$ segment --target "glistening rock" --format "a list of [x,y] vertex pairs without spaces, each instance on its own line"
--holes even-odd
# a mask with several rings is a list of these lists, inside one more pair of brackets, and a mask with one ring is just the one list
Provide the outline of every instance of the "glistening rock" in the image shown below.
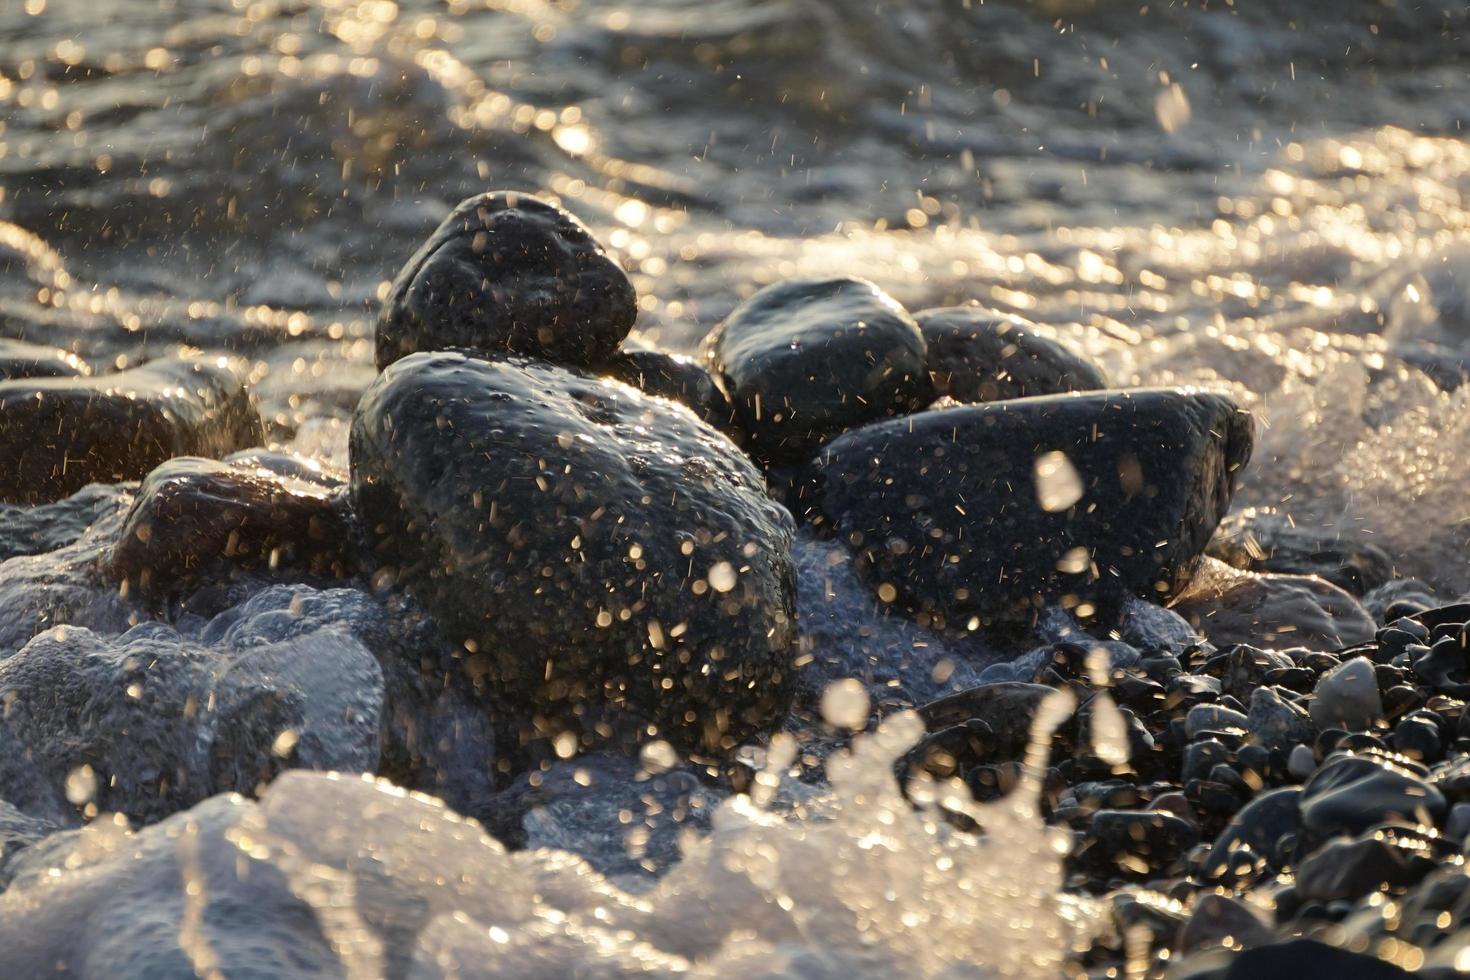
[[353,530],[344,491],[305,478],[282,476],[261,467],[181,456],[156,468],[143,482],[112,554],[113,573],[144,595],[168,596],[235,572],[343,575],[347,571]]
[[705,340],[706,353],[730,396],[746,446],[759,458],[774,462],[800,462],[822,442],[852,426],[916,410],[934,397],[925,362],[925,341],[914,321],[898,302],[868,281],[850,278],[788,280],[763,289],[731,313]]
[[1079,604],[1119,600],[1130,594],[1163,599],[1179,589],[1228,506],[1238,474],[1252,448],[1251,418],[1224,395],[1185,389],[1141,389],[1032,398],[930,411],[853,430],[828,444],[811,462],[796,504],[813,522],[853,547],[883,597],[961,626],[970,617],[1020,618],[1047,600],[1072,598]]
[[576,731],[590,742],[610,737],[621,719],[656,728],[681,745],[725,750],[778,721],[787,703],[795,623],[790,514],[766,497],[759,474],[733,444],[682,407],[621,384],[529,360],[486,361],[451,353],[415,354],[389,367],[363,395],[351,432],[352,494],[377,560],[432,612],[449,640],[464,650],[465,666],[520,724],[522,738]]
[[478,195],[461,202],[401,269],[383,305],[376,329],[376,356],[379,369],[412,352],[457,348],[535,355],[565,364],[590,365],[612,354],[631,327],[638,311],[633,284],[580,221],[563,209],[531,195],[503,191]]
[[140,478],[169,458],[184,455],[217,456],[261,442],[261,422],[245,391],[242,369],[225,359],[197,360],[165,359],[115,374],[86,377],[29,378],[0,382],[0,457],[12,462],[0,476],[0,501],[38,503],[59,500],[94,482],[113,482]]
[[914,315],[927,344],[927,363],[936,394],[969,403],[1107,388],[1107,380],[1101,369],[1057,343],[1034,332],[1022,318],[993,312],[977,305],[924,310]]

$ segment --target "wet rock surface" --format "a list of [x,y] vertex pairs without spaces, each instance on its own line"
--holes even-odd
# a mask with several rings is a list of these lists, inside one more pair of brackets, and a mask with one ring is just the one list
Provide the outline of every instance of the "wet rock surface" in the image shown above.
[[733,409],[714,377],[697,360],[656,350],[640,349],[623,349],[597,365],[597,372],[634,387],[646,394],[667,398],[685,405],[704,421],[723,430],[728,430],[733,424]]
[[333,489],[305,476],[282,476],[266,468],[259,457],[228,463],[183,456],[164,463],[143,479],[112,554],[111,573],[143,596],[168,597],[245,572],[271,577],[345,576],[349,569],[355,532],[344,489]]
[[554,736],[568,727],[589,740],[605,740],[615,724],[652,724],[677,744],[726,750],[777,721],[788,700],[795,628],[790,516],[765,496],[758,473],[733,445],[686,410],[614,382],[527,361],[488,362],[453,354],[415,355],[391,366],[365,394],[353,425],[351,492],[377,562],[432,612],[469,673],[520,722],[522,739]]
[[162,624],[142,624],[114,641],[82,628],[59,627],[42,634],[0,664],[0,695],[11,706],[0,726],[5,748],[0,766],[0,797],[31,816],[67,824],[103,810],[153,822],[219,791],[252,792],[286,766],[370,772],[376,770],[383,680],[376,661],[353,636],[322,630],[288,643],[251,645],[224,651],[192,644]]
[[1259,574],[1239,570],[1207,556],[1186,588],[1177,597],[1172,607],[1218,646],[1245,643],[1276,649],[1302,646],[1332,650],[1364,642],[1372,636],[1375,626],[1369,613],[1347,592],[1321,578],[1295,575]]
[[0,454],[15,463],[0,480],[0,501],[41,503],[63,499],[89,484],[138,479],[169,458],[186,455],[217,456],[261,442],[260,420],[245,391],[239,367],[229,362],[167,359],[115,374],[86,377],[30,378],[0,381]]
[[634,286],[582,223],[568,211],[528,194],[502,191],[479,195],[461,202],[402,268],[383,304],[376,330],[376,358],[379,369],[410,353],[455,348],[534,355],[565,364],[589,366],[610,356],[631,328],[637,312]]
[[1210,555],[1240,569],[1289,575],[1318,576],[1355,596],[1361,596],[1389,582],[1393,577],[1393,561],[1383,550],[1343,529],[1298,527],[1284,515],[1272,511],[1248,508],[1223,521],[1208,549]]
[[1100,368],[1056,342],[1039,335],[1019,317],[997,313],[978,306],[933,308],[913,314],[926,341],[928,369],[936,397],[950,397],[962,404],[1108,388],[1107,379]]
[[796,506],[817,526],[855,549],[876,588],[933,617],[961,626],[970,615],[1004,618],[1029,616],[1047,599],[1117,603],[1130,594],[1162,598],[1180,589],[1229,503],[1238,470],[1250,456],[1251,422],[1224,396],[1180,390],[1159,389],[1039,398],[938,410],[855,430],[827,445],[811,462]]
[[847,278],[788,280],[763,289],[731,313],[705,340],[706,352],[732,402],[744,445],[760,459],[798,464],[829,438],[862,423],[915,411],[933,399],[924,338],[913,318],[892,298],[868,281]]

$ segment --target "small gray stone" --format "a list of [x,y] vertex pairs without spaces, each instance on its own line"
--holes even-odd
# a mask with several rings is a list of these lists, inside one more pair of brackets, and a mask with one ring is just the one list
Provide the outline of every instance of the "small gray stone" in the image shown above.
[[1237,711],[1223,706],[1210,704],[1199,704],[1191,708],[1186,717],[1186,733],[1191,739],[1206,731],[1221,731],[1229,729],[1247,729],[1247,716]]
[[1311,710],[1312,721],[1320,728],[1338,727],[1351,731],[1365,730],[1383,715],[1383,708],[1373,664],[1365,657],[1357,657],[1343,663],[1319,679],[1315,689]]
[[1310,742],[1314,735],[1313,727],[1307,714],[1297,706],[1284,700],[1273,687],[1258,687],[1251,694],[1246,727],[1261,745],[1269,749],[1294,747],[1305,747],[1302,743]]
[[1291,752],[1288,758],[1288,772],[1293,778],[1303,781],[1307,780],[1315,771],[1317,767],[1317,762],[1313,751],[1309,745],[1298,744]]

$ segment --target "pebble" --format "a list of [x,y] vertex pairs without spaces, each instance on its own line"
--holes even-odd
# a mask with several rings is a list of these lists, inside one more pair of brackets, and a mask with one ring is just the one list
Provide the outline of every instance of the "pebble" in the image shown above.
[[1012,314],[1003,314],[974,305],[929,309],[913,314],[927,343],[929,372],[936,397],[947,396],[963,404],[1107,388],[1107,378],[1099,367],[1060,344],[1036,333],[1033,325]]
[[1383,706],[1374,667],[1369,659],[1358,657],[1345,662],[1319,678],[1310,707],[1311,720],[1320,728],[1341,727],[1349,731],[1366,729],[1383,716]]
[[166,598],[245,572],[297,579],[304,575],[342,577],[348,573],[354,529],[343,489],[303,478],[280,476],[261,467],[182,456],[160,465],[142,482],[111,555],[111,573],[133,593]]
[[764,461],[802,462],[821,444],[853,426],[917,410],[934,399],[927,371],[925,340],[916,323],[897,301],[865,279],[839,278],[787,280],[764,288],[732,312],[704,341],[707,355],[731,400],[745,447]]
[[1380,823],[1396,821],[1436,826],[1449,810],[1445,796],[1409,764],[1397,762],[1374,753],[1338,754],[1326,759],[1302,788],[1300,807],[1303,832],[1317,842],[1342,834],[1358,834]]
[[1245,726],[1260,744],[1268,749],[1281,749],[1293,752],[1311,741],[1315,733],[1310,717],[1299,707],[1283,698],[1273,687],[1257,687],[1251,694],[1249,710]]
[[1248,720],[1246,715],[1222,706],[1202,704],[1191,708],[1186,717],[1186,733],[1191,740],[1204,732],[1232,729],[1244,730],[1248,728]]
[[418,350],[470,349],[491,353],[521,353],[575,366],[590,366],[611,356],[629,331],[637,314],[636,293],[628,277],[577,218],[558,206],[524,193],[497,190],[463,200],[403,266],[384,301],[376,326],[376,360],[379,370]]

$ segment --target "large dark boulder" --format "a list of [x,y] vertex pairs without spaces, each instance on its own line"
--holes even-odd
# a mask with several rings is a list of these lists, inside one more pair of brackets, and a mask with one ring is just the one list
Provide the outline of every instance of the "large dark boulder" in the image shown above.
[[759,457],[772,462],[800,462],[825,440],[853,426],[916,410],[933,400],[925,359],[925,341],[916,323],[898,302],[868,281],[851,278],[789,280],[766,287],[735,310],[705,338],[705,351],[731,398],[746,447]]
[[580,221],[563,209],[531,195],[503,191],[478,195],[461,202],[402,268],[384,302],[376,329],[376,356],[379,369],[412,352],[460,348],[534,355],[570,365],[590,365],[611,355],[632,326],[637,312],[635,288]]
[[345,490],[301,477],[282,476],[259,466],[182,456],[162,464],[143,481],[112,553],[112,573],[141,595],[167,597],[240,571],[269,575],[344,575],[348,570],[353,530]]
[[960,626],[970,617],[1016,619],[1045,602],[1072,596],[1077,602],[1110,603],[1132,594],[1160,600],[1179,590],[1226,509],[1252,444],[1251,418],[1223,395],[1180,389],[1145,389],[1033,398],[932,411],[857,429],[829,443],[811,462],[796,504],[817,525],[852,546],[883,597]]
[[929,372],[937,396],[948,396],[960,402],[973,403],[1107,388],[1107,380],[1100,368],[1058,343],[1033,332],[1022,318],[972,306],[927,309],[914,315],[926,341]]
[[618,383],[528,360],[485,361],[452,353],[415,354],[389,367],[364,394],[351,430],[352,494],[385,580],[394,578],[429,608],[447,638],[463,651],[464,666],[518,723],[523,740],[574,731],[588,744],[608,738],[624,720],[651,727],[683,746],[725,750],[778,721],[786,705],[795,632],[794,575],[788,551],[794,525],[788,513],[765,496],[759,474],[733,444],[681,407]]
[[185,455],[216,456],[261,442],[261,424],[245,390],[242,369],[232,361],[164,359],[120,373],[87,377],[26,378],[0,382],[0,458],[10,461],[0,479],[0,502],[42,503],[59,500],[90,484],[139,479],[168,458]]

